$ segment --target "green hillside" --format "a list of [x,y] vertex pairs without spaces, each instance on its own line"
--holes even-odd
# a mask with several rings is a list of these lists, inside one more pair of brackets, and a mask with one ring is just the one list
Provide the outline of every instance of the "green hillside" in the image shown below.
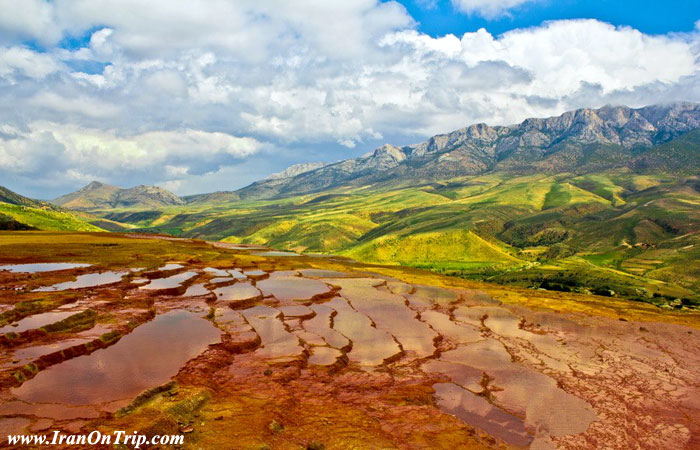
[[516,175],[501,172],[400,187],[383,184],[339,188],[317,194],[300,195],[279,199],[200,203],[149,210],[126,208],[97,212],[103,217],[131,224],[140,230],[231,242],[268,245],[277,248],[304,252],[338,254],[366,262],[415,266],[462,277],[540,288],[612,295],[654,302],[679,304],[676,299],[689,304],[700,298],[700,179],[696,177],[638,174],[625,169],[592,174]]
[[383,145],[360,157],[329,163],[296,166],[236,191],[178,197],[160,188],[141,186],[125,190],[95,182],[55,202],[82,208],[103,220],[95,223],[111,230],[129,229],[228,242],[265,245],[300,252],[344,255],[368,263],[420,267],[455,276],[534,288],[608,295],[653,302],[673,308],[700,302],[700,123],[700,104],[676,103],[635,109],[619,106],[571,111],[556,117],[531,119],[509,126],[472,125],[408,146]]
[[0,226],[3,229],[33,229],[51,231],[102,231],[104,230],[83,220],[68,212],[60,211],[49,209],[35,208],[4,203],[0,203]]
[[48,203],[24,197],[0,186],[0,230],[26,230],[69,231],[104,231],[100,227],[90,224],[87,217],[82,218],[74,213],[54,207]]
[[357,260],[375,262],[385,264],[397,264],[431,268],[438,267],[456,269],[482,267],[486,266],[509,267],[519,265],[519,260],[509,254],[502,244],[489,242],[472,231],[460,230],[447,230],[441,231],[398,236],[394,235],[383,236],[352,247],[348,250],[341,253]]

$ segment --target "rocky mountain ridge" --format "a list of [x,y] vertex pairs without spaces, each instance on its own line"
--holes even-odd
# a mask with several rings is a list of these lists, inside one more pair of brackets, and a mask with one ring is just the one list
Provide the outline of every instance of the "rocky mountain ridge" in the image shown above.
[[341,186],[358,186],[375,183],[406,184],[428,183],[443,179],[502,171],[516,174],[539,173],[585,173],[618,168],[642,171],[664,170],[668,171],[681,170],[691,171],[700,169],[698,138],[692,132],[700,128],[700,104],[677,103],[667,105],[655,105],[636,109],[624,106],[606,106],[599,109],[580,109],[549,118],[529,118],[518,124],[506,126],[472,125],[444,134],[436,135],[421,143],[402,147],[386,144],[363,156],[334,163],[307,163],[297,164],[236,191],[227,191],[178,197],[164,189],[152,186],[142,186],[126,189],[95,182],[74,193],[57,198],[51,203],[78,210],[91,210],[130,207],[156,208],[175,205],[201,203],[223,203],[249,199],[267,199],[317,192]]
[[268,198],[317,191],[345,184],[357,185],[369,183],[411,179],[418,181],[477,174],[500,170],[516,172],[587,172],[618,167],[638,167],[644,151],[669,142],[692,130],[700,128],[700,105],[692,103],[677,103],[668,105],[657,105],[636,109],[623,106],[608,106],[598,109],[582,109],[568,112],[556,117],[527,119],[519,124],[507,126],[472,125],[446,134],[437,135],[419,144],[402,147],[385,144],[365,156],[327,165],[286,178],[260,181],[237,191],[241,198]]
[[289,178],[299,175],[303,173],[323,167],[329,164],[328,163],[322,162],[315,162],[311,163],[305,163],[295,164],[291,166],[280,172],[275,173],[265,178],[265,180],[271,180]]

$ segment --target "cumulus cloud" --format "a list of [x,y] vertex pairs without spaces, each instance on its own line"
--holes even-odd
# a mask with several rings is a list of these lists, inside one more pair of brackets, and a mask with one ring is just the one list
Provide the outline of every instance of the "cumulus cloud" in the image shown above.
[[124,137],[115,130],[102,130],[85,128],[73,125],[48,122],[31,123],[25,131],[9,124],[0,125],[0,166],[4,170],[40,177],[63,177],[64,171],[68,178],[81,182],[92,179],[112,179],[124,172],[148,174],[151,182],[166,182],[170,179],[191,175],[204,175],[218,171],[221,167],[254,154],[264,148],[263,144],[251,138],[242,138],[218,132],[207,132],[188,129],[176,131],[153,131]]
[[10,81],[16,81],[17,78],[26,77],[34,79],[42,79],[53,73],[57,72],[62,69],[62,64],[50,56],[45,54],[39,53],[26,48],[18,47],[0,47],[0,77]]
[[0,0],[0,10],[3,12],[0,15],[0,37],[7,38],[26,38],[33,39],[46,44],[55,43],[61,38],[62,30],[56,21],[54,5],[45,0],[24,0],[19,4],[12,0]]
[[[284,168],[279,165],[310,160],[311,152],[323,148],[322,161],[363,153],[382,142],[405,144],[477,122],[511,124],[527,117],[553,115],[569,109],[615,103],[639,106],[660,101],[700,101],[700,32],[650,36],[628,27],[617,27],[594,20],[565,20],[494,35],[483,29],[461,35],[432,37],[415,30],[415,22],[399,3],[374,0],[339,1],[213,0],[204,2],[75,0],[27,1],[34,15],[5,7],[0,27],[0,178],[17,180],[18,187],[34,183],[41,170],[50,171],[54,186],[71,190],[91,176],[117,184],[154,183],[176,187],[179,191],[232,189]],[[78,48],[61,47],[67,36],[85,44]],[[517,6],[513,0],[487,2],[501,8]],[[484,2],[462,0],[459,7],[476,8]],[[28,41],[44,43],[43,51],[27,45]]]
[[474,14],[482,16],[486,18],[494,18],[505,14],[511,9],[527,3],[533,2],[535,0],[452,0],[453,5],[459,10],[468,14]]
[[582,81],[599,84],[607,90],[627,89],[655,81],[674,82],[683,76],[693,73],[695,69],[695,56],[686,42],[674,40],[666,37],[648,36],[634,29],[625,27],[619,28],[593,20],[573,20],[546,23],[543,27],[508,32],[499,38],[495,38],[483,29],[473,33],[466,33],[462,39],[463,59],[468,63],[490,60],[500,60],[510,65],[525,68],[533,73],[536,82],[530,88],[544,94],[549,86],[551,96],[564,95],[577,87]]
[[52,92],[43,91],[38,93],[27,99],[26,104],[46,111],[53,111],[61,115],[70,114],[74,114],[80,116],[84,116],[101,119],[108,119],[117,115],[120,110],[119,106],[109,102],[105,102],[97,98],[92,98],[84,96],[74,97],[65,97]]

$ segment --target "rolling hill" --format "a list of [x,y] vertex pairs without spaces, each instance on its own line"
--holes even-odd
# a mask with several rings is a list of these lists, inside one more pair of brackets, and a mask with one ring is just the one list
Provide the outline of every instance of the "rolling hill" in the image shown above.
[[125,204],[108,201],[87,209],[106,219],[126,223],[139,230],[224,241],[267,245],[294,251],[345,255],[366,262],[415,266],[457,276],[530,287],[618,296],[680,307],[700,301],[700,106],[686,103],[636,109],[617,107],[574,111],[550,119],[531,119],[509,127],[474,125],[407,147],[385,145],[365,156],[336,163],[295,168],[236,191],[193,196],[154,207],[145,202]]
[[51,203],[75,210],[86,211],[98,209],[104,209],[125,207],[150,208],[184,204],[183,200],[166,190],[159,187],[143,185],[124,189],[94,181],[77,191],[54,199]]
[[36,230],[59,231],[103,231],[103,229],[90,223],[86,220],[69,211],[54,206],[44,202],[28,198],[20,195],[0,186],[0,230]]

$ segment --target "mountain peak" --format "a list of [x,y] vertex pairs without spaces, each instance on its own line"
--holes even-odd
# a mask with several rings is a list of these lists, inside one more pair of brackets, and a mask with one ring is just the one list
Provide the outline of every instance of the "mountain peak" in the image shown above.
[[384,144],[373,151],[372,156],[377,157],[388,156],[398,161],[402,161],[407,158],[403,151],[398,147],[394,146],[390,144]]
[[584,108],[566,112],[556,117],[527,119],[518,124],[506,126],[492,126],[482,123],[473,124],[449,133],[436,135],[421,143],[401,148],[387,143],[357,158],[349,159],[306,172],[303,176],[277,179],[274,183],[264,180],[237,191],[241,198],[271,198],[299,193],[315,192],[336,186],[380,182],[384,183],[399,179],[437,179],[486,173],[490,171],[533,172],[587,172],[611,168],[634,167],[641,152],[669,141],[700,127],[700,105],[692,103],[676,103],[636,108],[608,105],[598,109]]
[[272,180],[290,178],[294,177],[303,173],[323,167],[328,164],[324,162],[313,162],[311,163],[301,163],[290,166],[284,170],[280,172],[275,173],[265,178],[265,180]]
[[100,189],[104,187],[108,187],[110,186],[106,184],[99,181],[94,180],[87,185],[80,189],[82,191],[88,191],[93,190]]
[[52,203],[69,208],[79,210],[89,210],[120,207],[154,208],[166,206],[183,204],[184,201],[171,192],[157,186],[141,185],[127,189],[109,185],[97,181],[93,181],[81,189],[53,200]]

